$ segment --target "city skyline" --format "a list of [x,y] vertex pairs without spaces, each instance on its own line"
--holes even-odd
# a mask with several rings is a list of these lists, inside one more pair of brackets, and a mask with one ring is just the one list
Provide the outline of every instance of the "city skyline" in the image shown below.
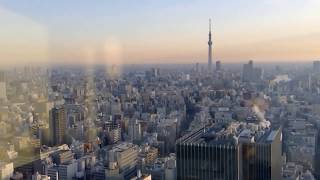
[[320,26],[316,22],[320,20],[318,11],[320,4],[317,0],[299,1],[282,1],[268,0],[256,2],[247,0],[227,2],[209,1],[160,1],[145,1],[138,4],[128,1],[107,1],[101,2],[69,1],[42,2],[34,1],[22,2],[5,0],[0,3],[0,36],[2,40],[0,44],[1,66],[10,65],[36,63],[43,64],[64,63],[73,64],[77,63],[90,64],[100,63],[109,64],[158,64],[174,63],[178,64],[187,63],[206,63],[208,54],[207,49],[207,28],[208,18],[212,18],[213,48],[213,62],[218,60],[229,63],[241,63],[252,59],[256,62],[276,62],[280,61],[293,62],[301,62],[317,60],[319,58],[318,49],[320,42]]
[[60,0],[52,1],[30,0],[26,1],[10,0],[0,0],[0,180],[10,180],[187,180],[320,180],[320,23],[320,0],[231,0],[227,1],[211,0],[104,0]]

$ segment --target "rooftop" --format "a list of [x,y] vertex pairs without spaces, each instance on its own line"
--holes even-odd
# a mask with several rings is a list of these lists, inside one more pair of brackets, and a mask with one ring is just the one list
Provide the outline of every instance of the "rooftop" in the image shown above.
[[136,148],[138,146],[131,143],[125,142],[122,143],[121,143],[113,147],[112,148],[110,151],[117,152],[122,152],[128,149],[132,148]]
[[253,143],[257,142],[262,143],[268,143],[272,142],[278,133],[278,129],[272,129],[268,127],[263,125],[263,122],[252,123],[242,122],[232,122],[228,124],[215,124],[208,126],[196,129],[196,130],[184,136],[177,141],[178,143],[199,144],[227,144],[234,145],[240,142]]

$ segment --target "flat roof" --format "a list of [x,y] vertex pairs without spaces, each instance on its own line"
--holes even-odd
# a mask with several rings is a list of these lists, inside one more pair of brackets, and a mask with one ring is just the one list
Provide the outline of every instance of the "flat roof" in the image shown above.
[[233,145],[238,143],[240,138],[254,138],[254,142],[261,143],[269,143],[273,141],[278,133],[279,133],[279,129],[274,129],[266,128],[264,129],[257,124],[253,124],[240,122],[228,124],[216,124],[205,127],[199,128],[189,133],[177,140],[178,144],[211,144],[215,145],[219,144],[224,145]]

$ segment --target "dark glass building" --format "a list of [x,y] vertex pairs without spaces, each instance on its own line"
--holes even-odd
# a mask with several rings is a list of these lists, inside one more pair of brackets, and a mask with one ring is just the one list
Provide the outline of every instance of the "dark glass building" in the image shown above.
[[280,129],[270,130],[272,129],[267,129],[254,131],[248,127],[242,128],[241,123],[231,125],[228,127],[217,125],[199,129],[191,133],[186,135],[177,141],[177,180],[213,180],[268,180],[281,179],[281,133]]
[[315,168],[313,173],[315,178],[318,180],[320,180],[320,132],[319,130],[317,131],[316,142],[315,154],[314,161],[314,166]]
[[281,151],[282,153],[281,146],[281,133],[279,129],[277,130],[272,130],[268,131],[260,141],[253,143],[244,143],[239,144],[239,148],[241,152],[240,159],[239,158],[241,167],[240,172],[240,179],[247,180],[266,180],[281,179],[281,172],[282,162]]
[[66,128],[66,118],[65,109],[62,107],[55,107],[50,110],[49,125],[50,123],[50,131],[51,141],[52,145],[60,145],[64,143],[65,134]]

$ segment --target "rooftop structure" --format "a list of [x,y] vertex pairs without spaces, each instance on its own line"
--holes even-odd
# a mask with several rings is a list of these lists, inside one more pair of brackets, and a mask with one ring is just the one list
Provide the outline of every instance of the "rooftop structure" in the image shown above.
[[178,143],[199,144],[230,144],[235,145],[241,142],[248,142],[255,143],[253,142],[265,143],[272,142],[278,130],[273,130],[268,127],[260,125],[259,123],[234,122],[233,122],[227,124],[215,124],[207,127],[199,128],[196,130],[181,138],[177,141]]
[[281,133],[280,129],[272,129],[268,126],[262,125],[260,120],[255,123],[241,122],[233,122],[228,124],[220,123],[201,128],[198,129],[184,136],[177,141],[177,179],[189,179],[193,177],[197,177],[201,179],[258,179],[262,178],[268,180],[281,178],[281,164],[278,159],[281,159]]

